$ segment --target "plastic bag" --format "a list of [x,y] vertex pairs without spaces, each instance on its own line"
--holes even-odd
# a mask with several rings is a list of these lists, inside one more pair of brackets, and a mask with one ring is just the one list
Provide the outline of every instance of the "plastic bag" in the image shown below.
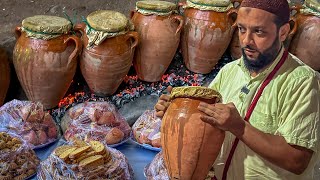
[[[150,164],[145,167],[144,172],[147,180],[170,180],[168,173],[168,172],[165,165],[165,161],[163,157],[163,153],[162,151],[158,153],[151,162]],[[214,177],[214,173],[213,166],[212,167],[208,173],[207,178],[206,176],[205,180],[210,180]]]
[[161,119],[156,116],[155,114],[155,110],[146,110],[138,119],[134,124],[132,127],[135,140],[138,142],[142,144],[148,144],[153,146],[154,147],[161,147],[160,137],[161,137],[160,131],[161,125]]
[[35,174],[38,166],[40,162],[35,153],[31,148],[28,143],[19,136],[9,132],[2,131],[0,134],[0,179],[25,179]]
[[59,129],[55,122],[49,113],[43,109],[43,105],[41,103],[37,103],[28,101],[13,100],[3,105],[0,109],[0,128],[5,129],[21,136],[25,140],[30,143],[33,149],[42,147],[55,141],[59,138]]
[[[77,105],[69,109],[62,121],[68,121],[67,129],[66,130],[64,136],[66,140],[70,140],[73,138],[77,138],[86,141],[94,140],[102,142],[105,144],[110,145],[118,144],[128,139],[131,135],[131,129],[130,127],[123,117],[119,114],[114,105],[107,102],[86,102]],[[65,124],[67,122],[62,122]]]
[[126,158],[121,152],[115,149],[108,147],[101,143],[97,141],[91,141],[88,143],[78,140],[73,141],[64,145],[57,147],[50,156],[46,160],[41,163],[37,176],[38,180],[44,180],[71,179],[97,179],[120,180],[129,180],[133,179],[133,171]]

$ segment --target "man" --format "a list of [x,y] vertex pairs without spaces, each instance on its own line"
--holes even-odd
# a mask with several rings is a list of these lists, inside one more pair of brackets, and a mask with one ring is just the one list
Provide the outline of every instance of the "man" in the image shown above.
[[[214,164],[214,168],[217,179],[234,179],[238,180],[245,179],[278,179],[301,180],[312,179],[315,164],[319,159],[320,126],[319,121],[320,96],[319,80],[316,73],[292,55],[287,53],[282,44],[290,31],[289,20],[289,8],[287,0],[243,0],[238,12],[237,23],[239,31],[239,38],[243,56],[239,59],[224,66],[217,76],[209,86],[221,93],[224,102],[213,105],[202,102],[197,108],[205,114],[200,119],[227,132],[226,137],[219,156]],[[255,95],[267,77],[273,73],[275,73],[270,82],[265,87],[247,123],[244,119]],[[169,105],[169,95],[162,95],[155,107],[158,116],[162,116]],[[239,141],[227,169],[226,163],[236,137]]]

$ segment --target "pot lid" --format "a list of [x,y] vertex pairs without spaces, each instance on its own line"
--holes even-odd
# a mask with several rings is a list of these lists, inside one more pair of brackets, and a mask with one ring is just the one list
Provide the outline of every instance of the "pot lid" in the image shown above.
[[117,32],[122,31],[126,29],[128,25],[128,21],[127,17],[123,14],[119,12],[115,11],[107,10],[101,10],[90,13],[87,17],[87,21],[90,26],[96,30],[108,32]]
[[176,5],[173,3],[165,1],[160,1],[156,0],[154,1],[137,1],[136,3],[136,7],[137,9],[148,10],[158,12],[170,12],[176,9]]
[[38,32],[46,34],[66,34],[70,31],[71,27],[72,27],[71,22],[64,18],[56,16],[41,15],[37,15],[35,16],[29,17],[23,20],[22,23],[22,27],[28,31]]
[[231,4],[230,0],[187,0],[195,4],[200,5],[206,6],[219,7],[226,7],[230,5]]
[[311,9],[316,10],[314,11],[320,12],[320,4],[319,0],[306,0],[305,3],[305,5]]
[[222,100],[222,96],[218,92],[213,89],[205,87],[197,86],[187,86],[185,87],[176,87],[172,89],[171,94],[171,99],[173,99],[179,97],[192,97],[197,98],[210,99],[217,98],[217,102],[221,102]]

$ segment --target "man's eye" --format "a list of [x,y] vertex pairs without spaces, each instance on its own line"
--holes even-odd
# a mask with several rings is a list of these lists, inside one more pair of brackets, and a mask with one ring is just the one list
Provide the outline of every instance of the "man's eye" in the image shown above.
[[244,33],[245,31],[246,30],[242,27],[238,27],[239,32]]
[[258,33],[260,35],[264,33],[262,30],[257,30],[255,31],[257,35]]

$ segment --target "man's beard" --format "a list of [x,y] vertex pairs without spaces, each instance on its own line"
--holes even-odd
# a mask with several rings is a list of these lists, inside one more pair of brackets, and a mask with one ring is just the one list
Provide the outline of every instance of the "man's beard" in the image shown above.
[[[258,72],[266,67],[273,62],[276,58],[278,54],[280,44],[278,40],[278,36],[277,36],[274,41],[272,45],[267,49],[263,52],[258,51],[257,50],[252,48],[249,46],[248,46],[241,48],[243,56],[244,63],[247,69],[251,72]],[[244,51],[246,51],[243,49],[248,49],[257,51],[259,54],[257,58],[254,60],[249,60],[247,56]]]

